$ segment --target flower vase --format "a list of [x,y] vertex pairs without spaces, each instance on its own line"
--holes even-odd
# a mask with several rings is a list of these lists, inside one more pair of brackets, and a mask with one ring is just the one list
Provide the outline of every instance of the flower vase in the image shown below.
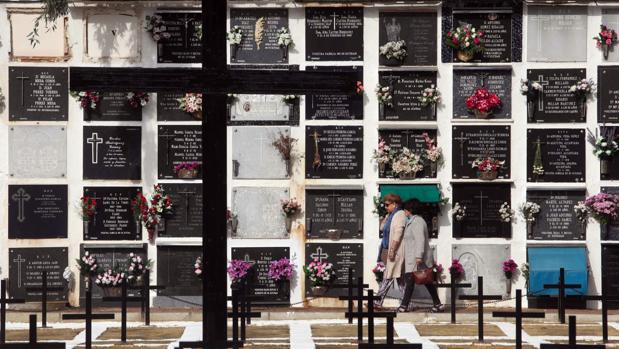
[[585,119],[586,119],[587,107],[587,103],[586,98],[582,100],[581,101],[579,107],[580,113],[582,118]]
[[241,279],[235,279],[233,280],[232,281],[230,287],[231,290],[236,291],[241,290],[243,285],[243,280]]
[[492,113],[490,112],[482,112],[476,109],[475,108],[474,113],[475,117],[478,119],[488,119],[489,117]]
[[398,176],[399,179],[406,180],[411,180],[416,178],[416,172],[409,172],[405,173],[400,173]]
[[289,280],[281,279],[283,280],[279,280],[275,281],[277,287],[278,293],[278,295],[283,296],[287,295],[290,291],[290,282]]
[[141,236],[142,226],[141,221],[138,219],[135,220],[136,230],[136,236]]
[[284,161],[285,163],[286,176],[289,178],[292,176],[292,161],[289,159],[288,159]]
[[378,166],[379,173],[379,177],[381,177],[381,178],[385,176],[386,164],[384,163],[379,163]]
[[148,236],[148,240],[152,242],[155,239],[156,229],[157,231],[156,227],[152,227],[147,229]]
[[104,287],[102,288],[104,296],[107,297],[121,297],[122,293],[122,287],[118,286],[114,287]]
[[603,56],[606,61],[608,59],[609,51],[609,46],[607,45],[602,45],[603,52]]
[[432,120],[436,120],[437,114],[437,103],[433,103],[431,104],[430,105],[430,116]]
[[527,117],[529,122],[530,122],[534,121],[535,113],[535,101],[531,100],[528,100],[527,103]]
[[437,169],[438,165],[437,162],[433,161],[431,161],[430,164],[430,168],[431,176],[434,177],[437,173]]
[[492,180],[496,179],[498,175],[498,171],[478,171],[477,174],[478,179],[483,180]]
[[234,45],[230,45],[230,50],[231,60],[236,60],[237,53],[239,46],[238,44],[232,44]]
[[91,285],[91,277],[89,276],[84,276],[85,290],[89,290]]
[[293,118],[295,110],[295,105],[296,103],[292,102],[294,103],[289,103],[287,104],[288,108],[288,116],[289,120]]
[[83,230],[84,236],[88,236],[89,234],[89,223],[91,223],[87,220],[83,220]]
[[535,222],[527,220],[526,222],[527,232],[528,237],[530,240],[533,236],[533,223]]
[[83,113],[84,121],[88,121],[86,122],[92,121],[92,117],[93,111],[90,107],[86,107],[83,109]]
[[285,224],[287,233],[290,234],[292,229],[292,225],[293,219],[294,218],[286,216],[285,219]]
[[462,62],[467,62],[474,58],[474,53],[470,52],[467,52],[459,50],[458,52],[457,50],[457,58]]
[[312,288],[311,286],[312,295],[315,297],[321,297],[325,295],[327,291],[327,287],[325,286],[313,286]]
[[505,283],[506,288],[505,291],[505,299],[509,298],[511,294],[512,286],[512,279],[510,278],[506,278]]
[[403,61],[400,60],[392,57],[393,58],[386,58],[385,56],[385,60],[383,62],[385,66],[398,66],[402,65]]
[[192,117],[197,120],[202,120],[203,116],[203,111],[196,111],[192,113],[191,112]]
[[288,45],[282,45],[284,46],[280,46],[280,48],[282,52],[282,60],[286,61],[288,59],[288,55],[289,47]]
[[603,159],[600,159],[600,173],[603,175],[608,175],[610,172],[610,160],[605,158],[601,158]]
[[379,103],[379,120],[384,120],[385,116],[385,107],[384,103]]

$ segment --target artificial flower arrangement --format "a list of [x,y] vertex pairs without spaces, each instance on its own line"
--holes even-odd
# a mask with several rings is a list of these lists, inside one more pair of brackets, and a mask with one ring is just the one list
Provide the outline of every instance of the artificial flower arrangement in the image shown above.
[[[98,275],[95,280],[95,284],[103,289],[105,296],[117,295],[118,291],[120,291],[119,287],[124,283],[127,276],[123,271],[119,270],[109,269]],[[117,293],[111,293],[115,291]]]
[[589,217],[589,209],[585,203],[584,201],[579,201],[574,207],[574,211],[576,218],[581,224],[586,225],[587,222]]
[[466,106],[469,112],[474,114],[478,118],[483,119],[487,118],[495,112],[499,110],[502,106],[502,102],[500,98],[497,94],[490,92],[484,87],[480,87],[475,90],[474,93],[465,100]]
[[541,209],[540,205],[534,202],[530,202],[528,201],[524,203],[519,207],[519,212],[526,222],[530,222],[532,223],[536,221],[537,217],[541,210]]
[[290,31],[287,27],[283,27],[278,30],[277,35],[277,39],[278,45],[282,51],[282,57],[284,60],[288,58],[288,53],[289,47],[294,46],[294,42],[291,35]]
[[530,275],[529,264],[525,262],[520,266],[520,270],[521,274],[525,281],[525,288],[528,288],[528,286]]
[[238,49],[239,48],[243,38],[243,33],[242,29],[238,26],[234,25],[231,29],[227,34],[227,39],[229,43],[231,46],[231,59],[236,59],[236,53]]
[[544,175],[545,171],[543,163],[542,154],[541,144],[542,144],[539,138],[540,137],[538,137],[535,143],[535,149],[534,158],[532,166],[532,173],[536,179]]
[[384,175],[386,166],[390,164],[392,160],[392,152],[391,148],[387,142],[383,138],[379,138],[378,148],[373,151],[372,160],[374,160],[378,165],[380,175]]
[[595,84],[592,79],[583,79],[570,87],[569,92],[574,95],[579,105],[581,117],[586,117],[586,112],[587,100],[592,94],[595,89]]
[[382,86],[378,83],[375,89],[375,92],[380,106],[385,106],[392,107],[393,105],[393,100],[392,91],[391,87],[387,86]]
[[431,171],[433,176],[435,175],[438,168],[438,165],[442,163],[443,159],[442,151],[440,147],[437,147],[435,139],[431,138],[427,132],[423,132],[422,135],[426,146],[425,153],[425,158],[430,164]]
[[374,267],[372,270],[372,272],[374,275],[377,282],[377,283],[381,283],[383,281],[384,275],[386,268],[385,264],[381,261],[379,261]]
[[514,217],[514,212],[511,208],[511,206],[506,202],[504,202],[499,209],[499,212],[500,220],[505,223],[511,223]]
[[401,179],[412,179],[416,177],[417,173],[424,169],[423,161],[421,156],[415,153],[406,147],[402,147],[399,151],[397,151],[393,157],[393,160],[391,164],[391,168],[394,175]]
[[81,276],[88,279],[94,277],[98,275],[100,271],[100,267],[95,256],[90,255],[90,254],[87,250],[80,259],[76,259],[77,266]]
[[301,204],[295,199],[297,198],[290,198],[292,199],[287,199],[281,200],[281,204],[283,215],[288,218],[289,218],[301,212]]
[[458,259],[453,259],[452,262],[451,266],[449,267],[449,271],[452,278],[452,280],[456,280],[460,278],[464,273],[464,269],[462,265],[459,261]]
[[613,194],[603,193],[599,193],[595,195],[590,196],[585,199],[584,203],[590,216],[601,224],[607,224],[618,216],[619,200],[619,196]]
[[281,282],[290,281],[293,275],[295,266],[288,258],[285,257],[277,260],[271,261],[269,266],[268,277],[276,282]]
[[101,99],[99,92],[89,91],[83,91],[79,92],[75,91],[71,91],[70,93],[73,98],[77,100],[80,105],[81,109],[88,110],[96,110],[98,106]]
[[491,180],[496,179],[500,170],[504,168],[505,161],[501,161],[488,157],[484,158],[478,158],[472,162],[472,168],[477,169],[477,178],[484,180]]
[[600,173],[605,175],[610,173],[610,162],[612,158],[619,150],[619,146],[615,140],[616,139],[615,132],[615,127],[600,127],[601,136],[594,135],[589,129],[588,131],[587,140],[594,148],[593,154],[600,160]]
[[364,92],[364,86],[362,81],[357,81],[356,84],[356,94],[358,95],[362,95]]
[[292,105],[296,104],[298,100],[298,96],[296,95],[283,95],[282,100],[285,104]]
[[294,138],[289,135],[280,132],[277,138],[273,141],[272,145],[277,149],[282,159],[285,163],[286,167],[286,173],[289,178],[292,174],[292,157],[295,144],[298,142],[298,139]]
[[179,103],[179,109],[187,113],[191,114],[195,118],[202,121],[202,114],[203,108],[202,106],[203,102],[201,93],[186,93],[183,97],[177,100]]
[[187,179],[192,179],[197,178],[200,166],[199,162],[194,161],[192,162],[182,162],[174,166],[174,173],[177,173],[178,178]]
[[138,192],[131,202],[131,210],[136,221],[141,223],[142,221],[142,215],[146,212],[148,211],[149,205],[148,201],[141,192]]
[[150,32],[152,37],[155,42],[158,42],[162,40],[171,38],[171,33],[167,32],[167,28],[163,20],[161,15],[155,15],[150,16],[146,16],[146,22],[147,22],[145,27],[146,31]]
[[525,80],[521,79],[520,92],[522,95],[526,96],[527,104],[527,117],[529,121],[533,121],[535,114],[535,102],[539,98],[539,94],[543,91],[543,86],[539,82],[530,80]]
[[505,260],[502,264],[502,269],[506,278],[511,279],[518,270],[518,266],[514,260],[510,258],[510,259]]
[[80,216],[83,222],[87,222],[91,220],[96,213],[96,206],[97,202],[95,198],[88,196],[84,196],[80,198],[79,209]]
[[612,46],[617,43],[617,34],[615,30],[607,27],[606,25],[600,25],[600,31],[597,36],[593,37],[596,42],[597,47],[603,50],[604,59],[608,58],[609,51]]
[[198,257],[195,262],[194,265],[194,274],[198,277],[202,277],[203,275],[203,262],[201,257]]
[[161,184],[157,184],[153,186],[153,193],[149,201],[150,207],[146,210],[142,212],[142,221],[149,235],[149,241],[153,241],[157,227],[165,217],[171,216],[174,212],[172,202],[169,196],[165,192],[165,190]]
[[142,108],[142,107],[146,106],[150,99],[150,97],[148,93],[144,92],[128,92],[126,98],[127,98],[127,102],[130,107],[134,109]]
[[303,268],[306,275],[309,279],[311,284],[312,290],[312,294],[315,296],[321,296],[325,294],[328,286],[335,280],[335,276],[336,274],[334,269],[332,263],[324,262],[318,259],[319,258],[314,258],[312,262],[305,266]]
[[388,60],[393,60],[391,59],[398,61],[400,65],[407,57],[407,48],[406,43],[403,39],[398,41],[390,41],[383,45],[379,47],[379,51],[380,55],[384,56]]
[[440,103],[441,99],[441,94],[437,87],[433,84],[431,84],[430,87],[425,88],[422,92],[422,95],[418,97],[422,107],[432,106],[436,107]]
[[450,31],[446,34],[445,43],[450,47],[457,51],[457,56],[460,61],[467,62],[474,58],[475,54],[483,51],[483,43],[484,33],[469,25],[461,25]]
[[437,282],[437,283],[442,282],[443,276],[443,272],[444,270],[442,264],[434,264],[432,267],[433,274],[434,278],[434,281]]
[[143,277],[146,272],[151,270],[153,263],[151,259],[144,260],[141,256],[137,255],[132,252],[129,256],[128,260],[127,279],[130,284],[140,284],[144,281]]
[[452,215],[455,220],[459,222],[463,220],[466,216],[466,206],[461,205],[459,204],[461,203],[457,202],[453,205],[452,211]]
[[242,282],[247,278],[253,266],[251,263],[242,260],[234,259],[228,265],[227,272],[229,277],[233,288],[237,288],[241,286]]
[[203,23],[199,22],[195,24],[194,34],[195,38],[200,41],[202,40],[203,31],[202,28],[202,24]]
[[383,219],[388,213],[385,207],[384,202],[381,198],[380,196],[374,196],[373,198],[374,208],[372,212],[372,213],[376,215],[381,219]]

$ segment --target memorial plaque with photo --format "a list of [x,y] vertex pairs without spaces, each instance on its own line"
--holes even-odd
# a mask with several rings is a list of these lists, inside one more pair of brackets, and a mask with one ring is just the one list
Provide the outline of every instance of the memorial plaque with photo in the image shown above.
[[[619,219],[612,219],[609,224],[600,225],[601,237],[602,240],[613,240],[611,241],[619,240]],[[601,192],[608,193],[616,195],[619,195],[619,187],[601,187]]]
[[[354,281],[358,277],[363,276],[363,244],[339,243],[305,243],[305,266],[316,259],[322,262],[332,263],[336,274],[334,284],[339,285],[344,285],[348,283],[349,268],[352,268]],[[343,296],[347,294],[346,288],[329,288],[326,294],[327,297],[334,297]],[[306,277],[305,282],[305,295],[309,297],[312,296],[310,279]]]
[[289,104],[283,101],[283,95],[270,95],[242,94],[237,96],[235,101],[229,105],[230,111],[230,121],[234,124],[260,124],[264,123],[273,124],[287,124],[296,114],[296,109],[298,109],[298,103]]
[[307,61],[363,61],[363,41],[364,9],[360,7],[335,7],[311,8],[307,7],[305,17],[305,49]]
[[232,228],[232,238],[253,239],[280,239],[289,238],[290,232],[287,228],[281,205],[281,201],[290,198],[289,189],[282,187],[234,187],[232,190],[232,210],[236,215],[236,220],[237,224]]
[[157,291],[157,296],[202,296],[202,279],[196,276],[194,272],[194,266],[197,258],[202,256],[202,246],[157,246],[157,285],[166,285],[166,288]]
[[333,239],[331,240],[363,238],[363,190],[320,190],[308,189],[306,192],[306,219],[306,237],[309,239]]
[[254,296],[258,299],[252,301],[253,304],[262,305],[278,305],[290,303],[290,285],[288,282],[285,287],[280,287],[269,275],[270,262],[285,258],[290,259],[289,247],[259,247],[257,248],[232,248],[231,253],[231,258],[244,261],[253,265],[253,276],[250,281],[251,285],[249,293],[250,296]]
[[83,133],[83,179],[114,179],[137,180],[141,179],[141,133],[142,129],[138,126],[84,126]]
[[179,178],[179,174],[175,171],[175,167],[184,163],[198,163],[198,168],[196,178],[202,178],[202,126],[198,125],[180,125],[176,126],[166,125],[160,125],[158,128],[158,165],[159,179],[168,179]]
[[60,67],[9,67],[8,81],[9,87],[8,95],[9,97],[9,121],[68,121],[68,69]]
[[[426,155],[427,145],[425,141],[424,134],[427,134],[428,137],[434,140],[434,144],[437,145],[437,129],[384,129],[379,131],[379,138],[383,139],[393,150],[399,150],[403,147],[405,147],[420,155]],[[416,174],[416,178],[436,178],[437,172],[437,168],[436,163],[433,164],[428,161],[424,162],[424,169]],[[380,178],[391,178],[395,176],[387,164],[384,173],[379,173]]]
[[393,99],[392,103],[392,107],[384,106],[384,113],[379,113],[379,120],[394,121],[436,121],[436,110],[435,105],[423,106],[419,100],[424,90],[432,85],[436,86],[437,80],[437,71],[383,71],[379,73],[379,82],[381,86],[387,86],[391,87]]
[[[529,129],[527,140],[527,178],[529,182],[585,182],[585,172],[586,158],[585,129]],[[542,171],[535,171],[537,167],[541,165]]]
[[598,109],[598,123],[615,123],[619,122],[619,66],[604,66],[598,66],[598,97],[597,101]]
[[502,221],[499,211],[504,202],[511,205],[510,196],[511,192],[510,183],[483,183],[475,184],[453,183],[453,198],[452,202],[466,207],[466,214],[464,218],[459,221],[453,218],[453,238],[485,238],[490,237],[507,238],[511,238],[511,227],[512,223],[506,223]]
[[162,39],[157,42],[157,63],[201,63],[201,55],[202,51],[199,31],[201,26],[201,14],[197,12],[187,12],[185,13],[157,13],[161,16],[166,28],[166,32],[170,34],[170,38]]
[[468,111],[466,104],[466,99],[474,93],[477,88],[485,87],[489,92],[497,94],[502,103],[501,108],[491,114],[490,118],[495,119],[508,119],[512,116],[511,112],[512,72],[511,67],[499,67],[494,69],[475,67],[454,67],[453,74],[453,118],[458,119],[475,119],[474,113]]
[[[62,275],[68,264],[68,255],[67,248],[61,247],[53,247],[51,248],[9,248],[9,298],[25,299],[30,302],[35,302],[40,301],[41,295],[41,291],[26,291],[26,288],[42,287],[42,275],[45,270],[47,273],[47,283],[48,287],[66,287],[67,283]],[[48,301],[66,301],[68,292],[64,290],[60,291],[48,291]]]
[[67,134],[65,126],[50,126],[35,125],[31,126],[11,126],[8,133],[9,175],[13,178],[65,178],[67,171]]
[[588,8],[584,6],[527,6],[528,15],[527,32],[527,61],[558,62],[583,62],[587,60],[587,48],[590,41],[587,31]]
[[305,160],[306,178],[351,178],[363,178],[363,126],[306,126],[306,139]]
[[536,81],[543,87],[542,91],[538,92],[538,96],[530,122],[545,123],[585,122],[586,114],[581,111],[581,104],[575,96],[569,91],[570,87],[586,77],[586,69],[527,69],[527,79],[531,81]]
[[528,230],[528,239],[537,240],[585,240],[586,228],[579,222],[574,212],[574,206],[580,201],[584,201],[587,193],[583,190],[527,190],[527,201],[537,203],[540,207],[540,211],[535,220]]
[[[484,49],[480,54],[476,54],[474,59],[469,62],[495,62],[508,63],[512,61],[512,14],[511,10],[492,12],[472,12],[467,10],[465,11],[454,11],[453,16],[454,27],[467,24],[484,33],[483,38]],[[459,62],[454,55],[454,62]]]
[[[124,269],[128,268],[128,262],[131,253],[148,261],[147,249],[146,244],[135,243],[133,244],[114,245],[104,244],[98,244],[94,245],[84,244],[80,245],[80,256],[83,256],[85,252],[96,258],[98,264],[103,270],[114,269]],[[92,297],[98,302],[103,296],[102,288],[98,287],[92,287]],[[84,302],[85,292],[84,278],[78,276],[78,282],[81,282],[80,292],[81,302]],[[128,296],[138,296],[141,291],[135,290],[128,290]],[[161,261],[158,258],[156,265]]]
[[[602,277],[606,279],[607,286],[606,295],[615,295],[619,294],[619,245],[602,245],[602,259],[601,263],[602,267]],[[609,301],[608,304],[609,309],[619,309],[619,301]]]
[[[284,54],[278,43],[278,30],[289,27],[288,22],[288,9],[268,9],[230,8],[230,27],[239,26],[244,34],[240,46],[236,52],[235,59],[231,58],[231,63],[288,63],[288,58]],[[295,38],[295,33],[291,33],[292,37]]]
[[68,189],[67,185],[9,185],[8,188],[9,239],[32,239],[55,238],[67,238],[68,216]]
[[180,92],[179,93],[159,92],[157,95],[157,121],[195,121],[200,122],[201,120],[197,119],[191,114],[185,112],[178,108],[180,104],[178,100],[182,98],[184,94]]
[[170,217],[166,217],[164,221],[165,225],[165,230],[157,232],[160,237],[202,237],[203,217],[202,213],[203,205],[203,199],[202,184],[195,183],[177,184],[166,183],[162,185],[169,196],[172,202],[174,214]]
[[[305,108],[306,120],[363,120],[363,93],[352,95],[338,95],[334,94],[320,95],[306,95]],[[349,72],[356,72],[358,77],[357,80],[363,82],[363,66],[308,66],[305,70],[310,71]]]
[[83,109],[84,121],[142,121],[142,106],[135,108],[128,103],[127,92],[104,92],[100,94],[100,100],[96,109],[93,110],[89,108]]
[[[380,12],[379,17],[379,41],[381,46],[389,42],[405,41],[407,49],[407,56],[401,63],[404,65],[427,66],[434,66],[437,62],[437,14],[434,12]],[[394,64],[383,55],[379,55],[379,61],[381,65],[389,65]]]
[[136,219],[131,208],[131,202],[142,189],[139,187],[84,187],[84,197],[88,196],[96,201],[95,213],[89,221],[84,221],[84,240],[141,240],[142,236],[142,226],[140,221]]
[[469,179],[473,179],[477,178],[477,170],[471,166],[476,159],[489,157],[499,161],[505,161],[503,168],[498,174],[498,178],[503,179],[509,179],[511,162],[510,160],[511,146],[511,130],[510,126],[452,126],[452,164],[453,178]]

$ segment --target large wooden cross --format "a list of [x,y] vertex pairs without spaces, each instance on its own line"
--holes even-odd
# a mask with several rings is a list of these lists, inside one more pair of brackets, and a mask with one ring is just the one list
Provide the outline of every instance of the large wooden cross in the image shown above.
[[472,283],[458,283],[453,274],[450,273],[450,283],[446,284],[436,284],[436,287],[441,288],[450,288],[450,299],[451,297],[450,303],[451,323],[454,324],[456,323],[456,306],[457,306],[456,302],[457,296],[456,296],[458,288],[468,288],[472,287]]
[[115,315],[112,313],[98,314],[92,314],[92,295],[91,286],[86,288],[85,295],[85,312],[80,314],[74,313],[62,314],[62,320],[85,320],[85,349],[92,349],[92,320],[110,320],[115,318]]
[[204,117],[203,124],[203,193],[205,200],[203,222],[209,222],[208,231],[203,229],[203,254],[207,260],[204,271],[208,278],[203,278],[203,337],[205,348],[214,349],[225,348],[227,341],[226,321],[227,293],[227,231],[226,226],[227,192],[226,150],[221,148],[222,143],[227,145],[226,94],[355,94],[357,78],[355,72],[323,72],[243,70],[232,70],[227,68],[226,39],[227,0],[202,0],[202,26],[205,34],[202,38],[202,69],[166,68],[111,68],[75,67],[70,70],[70,89],[77,91],[96,90],[102,92],[120,92],[141,91],[156,92],[201,91],[206,94],[204,101],[208,122]]
[[47,310],[48,296],[48,292],[62,291],[66,288],[58,286],[48,286],[48,274],[47,270],[42,272],[41,286],[34,287],[27,287],[26,290],[28,292],[41,292],[41,309],[42,323],[41,327],[46,329],[47,325]]
[[7,287],[6,283],[6,279],[2,279],[0,282],[0,345],[5,343],[6,337],[6,306],[9,304],[21,304],[25,303],[25,299],[7,299],[6,296]]
[[559,320],[561,324],[565,324],[566,298],[566,289],[576,289],[582,287],[580,284],[565,284],[565,268],[560,268],[559,278],[559,282],[556,284],[544,284],[543,287],[545,289],[558,289],[557,307],[558,315]]
[[491,316],[496,317],[515,318],[515,349],[522,349],[522,322],[524,318],[545,318],[545,312],[522,312],[522,290],[517,288],[515,302],[516,300],[516,306],[515,311],[511,312],[493,312]]
[[477,288],[478,292],[477,295],[460,295],[459,298],[461,300],[476,300],[478,303],[478,340],[483,343],[484,339],[484,300],[501,300],[503,296],[499,295],[484,295],[483,288],[483,277],[478,275],[478,279]]
[[29,338],[28,342],[10,343],[0,344],[0,349],[66,349],[66,342],[37,342],[37,316],[33,314],[29,316]]
[[540,349],[604,349],[607,347],[602,344],[577,344],[576,339],[576,316],[571,315],[573,316],[569,316],[569,329],[568,344],[552,344],[544,343],[540,344]]

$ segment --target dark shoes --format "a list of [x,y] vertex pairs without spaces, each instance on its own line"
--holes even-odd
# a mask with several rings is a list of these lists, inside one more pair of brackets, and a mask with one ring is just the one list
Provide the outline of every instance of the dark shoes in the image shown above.
[[444,308],[445,308],[443,304],[436,304],[431,308],[431,312],[434,313],[439,313],[444,312]]

